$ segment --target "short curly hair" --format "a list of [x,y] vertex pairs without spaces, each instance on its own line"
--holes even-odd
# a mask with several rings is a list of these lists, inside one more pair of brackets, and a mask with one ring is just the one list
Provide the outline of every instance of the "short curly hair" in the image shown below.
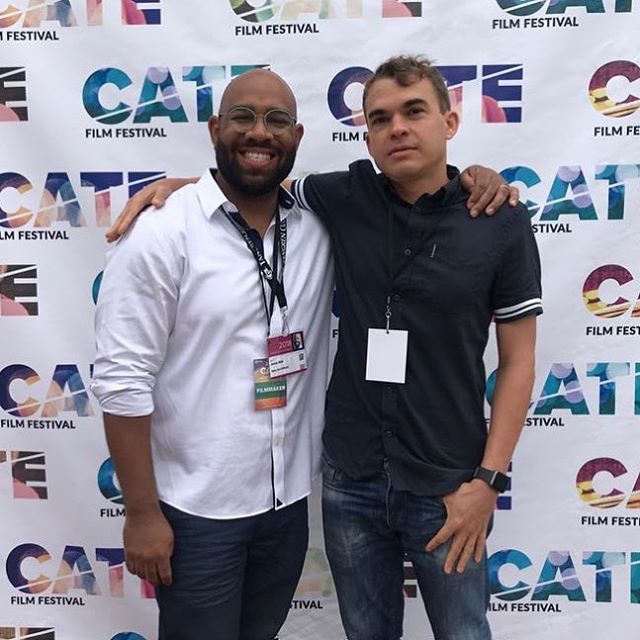
[[428,58],[421,55],[414,56],[406,55],[400,55],[391,57],[378,66],[371,77],[365,82],[362,101],[364,110],[366,115],[365,103],[370,89],[375,82],[382,79],[394,79],[401,87],[409,86],[423,79],[430,81],[435,91],[440,111],[445,113],[451,110],[451,103],[446,84],[441,74]]

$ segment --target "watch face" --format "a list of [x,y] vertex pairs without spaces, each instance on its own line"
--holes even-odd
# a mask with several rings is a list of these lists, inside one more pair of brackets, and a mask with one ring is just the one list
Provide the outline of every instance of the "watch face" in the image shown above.
[[507,489],[509,480],[508,476],[500,472],[496,472],[492,484],[495,489],[501,493]]

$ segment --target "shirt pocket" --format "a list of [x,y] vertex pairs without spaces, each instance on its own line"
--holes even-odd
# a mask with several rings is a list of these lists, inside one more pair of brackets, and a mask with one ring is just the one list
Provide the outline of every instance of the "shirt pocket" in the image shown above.
[[481,301],[485,302],[490,294],[495,268],[495,260],[490,251],[482,249],[467,242],[456,244],[449,242],[440,242],[436,240],[428,243],[424,250],[417,255],[407,271],[407,286],[411,294],[420,300],[434,304],[443,312],[459,312],[474,306]]

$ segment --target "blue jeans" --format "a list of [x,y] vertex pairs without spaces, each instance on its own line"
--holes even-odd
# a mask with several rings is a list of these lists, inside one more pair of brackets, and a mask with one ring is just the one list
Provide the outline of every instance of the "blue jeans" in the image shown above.
[[285,621],[303,567],[308,541],[307,500],[303,499],[285,508],[249,517],[227,520],[204,518],[185,513],[166,504],[161,504],[163,512],[174,532],[174,550],[171,560],[173,583],[169,586],[155,589],[159,610],[159,640],[272,640]]
[[444,544],[431,554],[424,550],[427,541],[444,525],[446,510],[441,498],[419,496],[394,489],[387,469],[371,479],[353,480],[336,467],[325,454],[323,458],[323,515],[325,546],[337,593],[341,619],[349,640],[398,640],[402,635],[404,606],[403,586],[405,554],[412,563],[421,594],[436,640],[492,640],[486,615],[490,592],[485,554],[480,564],[472,559],[463,574],[445,575],[443,567],[448,548]]

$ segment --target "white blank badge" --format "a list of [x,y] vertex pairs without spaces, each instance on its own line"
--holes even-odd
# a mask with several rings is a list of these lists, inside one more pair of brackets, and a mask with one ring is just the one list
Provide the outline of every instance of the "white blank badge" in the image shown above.
[[408,340],[408,330],[397,330],[375,329],[369,328],[368,333],[368,340],[366,374],[366,380],[371,381],[398,383],[405,383]]

